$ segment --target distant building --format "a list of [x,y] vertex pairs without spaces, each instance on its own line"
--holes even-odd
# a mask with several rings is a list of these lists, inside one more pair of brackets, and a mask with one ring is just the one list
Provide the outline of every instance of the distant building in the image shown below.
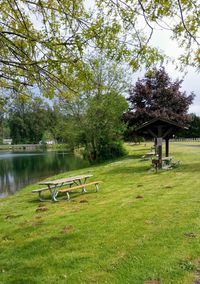
[[57,144],[57,141],[55,140],[53,140],[41,141],[43,140],[39,141],[39,144],[43,144],[52,145]]
[[11,145],[12,143],[12,139],[3,139],[3,144],[7,145]]
[[51,145],[52,145],[56,144],[56,141],[54,140],[50,140],[46,141],[46,144]]

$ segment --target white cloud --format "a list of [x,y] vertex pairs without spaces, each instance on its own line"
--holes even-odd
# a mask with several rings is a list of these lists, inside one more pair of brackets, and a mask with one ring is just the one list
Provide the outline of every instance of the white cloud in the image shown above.
[[[186,69],[187,73],[181,72],[177,70],[175,66],[171,63],[170,63],[166,65],[166,70],[170,76],[174,80],[178,78],[183,80],[182,86],[182,90],[185,91],[188,95],[192,92],[194,92],[196,96],[194,100],[193,104],[190,108],[189,111],[197,114],[200,115],[200,75],[195,68],[189,67]],[[176,41],[171,39],[170,37],[171,33],[169,31],[165,30],[156,30],[151,41],[152,44],[162,50],[167,55],[173,58],[173,59],[177,59],[183,51],[178,45]]]

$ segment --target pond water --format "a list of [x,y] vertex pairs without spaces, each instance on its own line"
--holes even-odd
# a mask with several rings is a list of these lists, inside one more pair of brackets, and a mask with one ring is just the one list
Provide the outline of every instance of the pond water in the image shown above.
[[36,182],[45,178],[49,176],[63,172],[86,167],[89,165],[89,162],[73,155],[73,154],[66,151],[55,151],[51,152],[0,152],[0,198],[2,198],[12,194],[29,184]]

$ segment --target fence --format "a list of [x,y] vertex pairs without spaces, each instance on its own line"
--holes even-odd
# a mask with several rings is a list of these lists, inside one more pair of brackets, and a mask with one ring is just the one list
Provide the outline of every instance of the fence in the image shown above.
[[200,142],[200,138],[173,138],[169,140],[172,142]]

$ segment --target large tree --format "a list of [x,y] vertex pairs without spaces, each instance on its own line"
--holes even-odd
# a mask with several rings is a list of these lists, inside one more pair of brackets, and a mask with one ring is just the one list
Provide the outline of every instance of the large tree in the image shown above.
[[129,106],[129,112],[125,113],[125,118],[129,125],[130,126],[134,126],[136,127],[154,118],[164,118],[185,125],[189,122],[190,118],[188,114],[187,114],[189,107],[193,101],[194,97],[193,93],[187,96],[186,92],[181,91],[181,86],[182,80],[177,80],[173,81],[166,72],[164,68],[156,69],[154,68],[153,70],[149,70],[145,75],[143,79],[139,79],[131,88],[130,87],[128,100],[130,105]]
[[121,94],[128,86],[128,82],[126,82],[126,72],[125,68],[119,67],[115,62],[106,60],[105,56],[95,53],[87,59],[87,66],[89,75],[87,84],[86,82],[81,88],[79,96],[74,97],[67,93],[67,97],[61,99],[61,106],[66,116],[66,124],[70,125],[63,130],[68,137],[68,141],[72,144],[76,145],[78,144],[84,147],[86,155],[92,160],[97,160],[109,158],[122,154],[123,150],[120,143],[125,125],[122,120],[122,113],[127,110],[128,106],[125,97]]
[[106,50],[106,55],[115,60],[128,62],[135,71],[142,63],[149,66],[158,60],[162,60],[163,56],[157,49],[151,46],[151,37],[156,28],[161,28],[173,31],[172,35],[184,50],[180,58],[182,63],[195,65],[199,67],[199,56],[200,52],[198,39],[199,29],[199,2],[188,0],[183,1],[179,0],[174,1],[152,0],[147,1],[139,0],[122,0],[118,1],[104,0],[83,1],[79,0],[68,1],[64,0],[1,0],[0,5],[0,88],[23,92],[25,87],[29,91],[31,86],[37,85],[48,97],[56,91],[62,92],[68,89],[77,93],[77,81],[85,80],[85,76],[81,74],[85,72],[84,55],[94,48],[100,48]]

